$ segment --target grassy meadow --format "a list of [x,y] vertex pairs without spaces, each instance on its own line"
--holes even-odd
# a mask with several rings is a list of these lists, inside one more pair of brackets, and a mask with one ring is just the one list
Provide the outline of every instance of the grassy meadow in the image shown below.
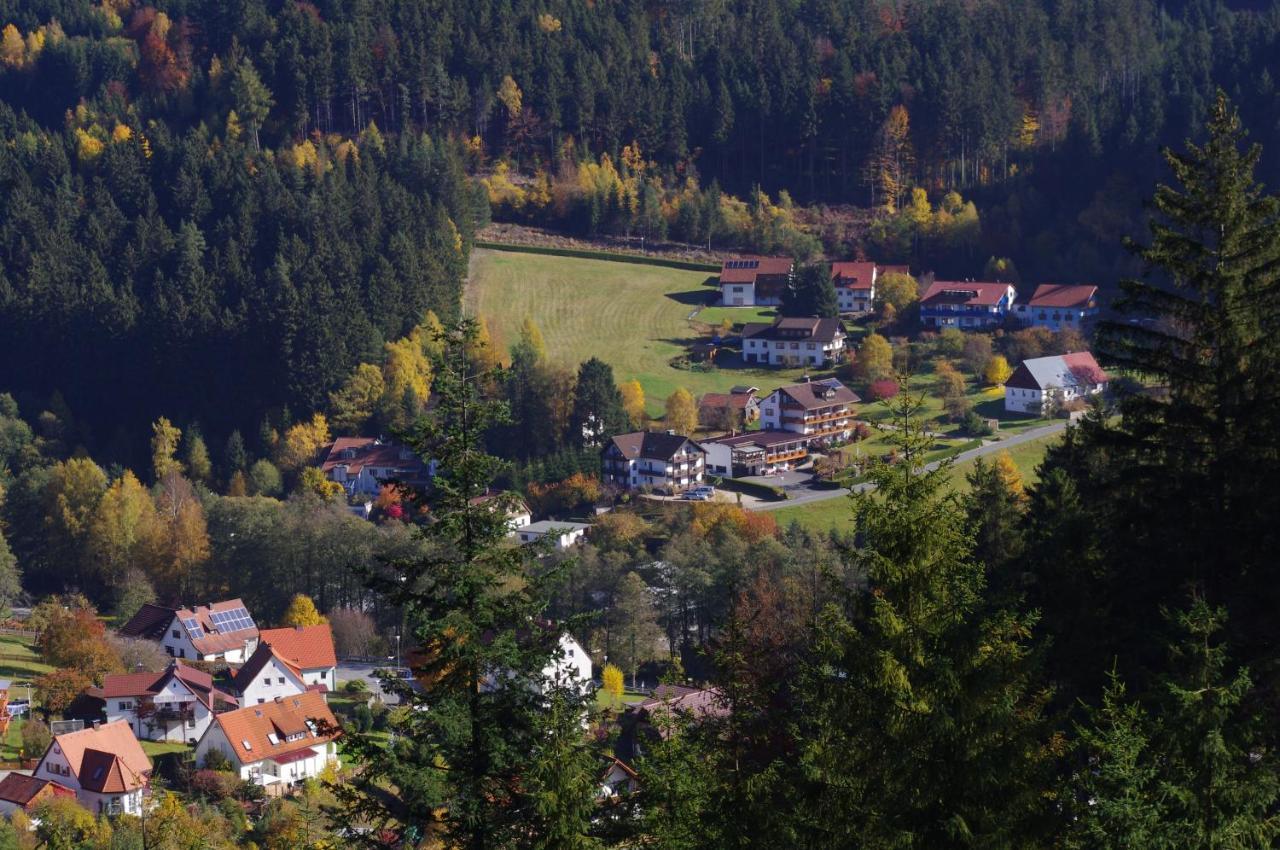
[[[751,384],[765,392],[799,379],[805,370],[747,368],[734,356],[723,358],[717,367],[704,371],[672,367],[671,360],[685,353],[700,327],[729,318],[736,323],[771,319],[773,310],[710,307],[717,296],[713,276],[700,272],[620,262],[476,249],[473,253],[464,303],[467,314],[487,318],[495,330],[495,343],[505,352],[516,339],[526,315],[540,326],[551,359],[572,368],[594,355],[610,363],[619,382],[636,379],[643,385],[650,415],[661,415],[665,398],[681,385],[696,395],[725,391],[735,384]],[[704,307],[694,320],[689,317]]]

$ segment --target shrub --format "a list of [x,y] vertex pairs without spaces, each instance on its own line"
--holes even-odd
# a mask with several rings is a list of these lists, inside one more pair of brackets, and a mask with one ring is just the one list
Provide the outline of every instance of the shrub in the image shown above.
[[39,758],[47,749],[52,740],[52,736],[49,727],[38,719],[32,717],[24,722],[21,731],[22,751],[25,758]]
[[231,764],[227,756],[219,750],[214,749],[210,749],[206,754],[204,761],[204,768],[211,771],[223,771],[230,770]]
[[980,437],[988,436],[992,433],[992,429],[985,419],[974,411],[970,410],[966,414],[963,421],[963,427],[965,432],[971,436]]
[[233,797],[238,789],[240,780],[234,773],[224,770],[203,769],[195,772],[191,779],[191,789],[193,793],[203,796],[212,801],[217,802]]
[[353,711],[349,722],[354,731],[359,732],[365,732],[369,731],[373,728],[374,720],[372,712],[368,705],[364,704],[359,704]]
[[348,694],[355,695],[360,695],[367,694],[369,690],[367,683],[362,679],[357,678],[347,681],[343,686],[343,691]]
[[897,395],[900,389],[898,382],[891,379],[881,379],[872,382],[869,386],[868,391],[870,397],[875,401],[882,401],[893,397]]

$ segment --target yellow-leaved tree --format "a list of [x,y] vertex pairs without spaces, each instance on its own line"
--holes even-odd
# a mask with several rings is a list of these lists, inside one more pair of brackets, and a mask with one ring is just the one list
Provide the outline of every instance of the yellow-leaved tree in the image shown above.
[[175,458],[183,432],[175,426],[165,417],[160,417],[152,426],[153,435],[151,441],[153,473],[156,481],[161,480],[172,471],[182,472],[182,465]]
[[643,387],[638,380],[633,380],[622,383],[619,387],[624,411],[632,428],[642,428],[646,420],[645,395]]
[[674,430],[677,434],[692,435],[697,428],[697,407],[693,395],[686,389],[680,386],[665,401],[665,422],[668,429]]
[[321,447],[330,442],[330,434],[327,421],[323,414],[315,413],[310,421],[297,423],[288,429],[277,448],[277,464],[286,471],[295,471],[312,462],[316,457]]
[[614,664],[606,664],[602,674],[603,691],[610,696],[615,706],[620,703],[623,695],[624,687],[624,672]]
[[304,594],[296,594],[282,618],[282,625],[290,627],[299,627],[319,625],[329,622],[321,615],[312,599]]
[[1012,373],[1012,369],[1004,356],[999,354],[991,356],[987,363],[984,372],[986,383],[995,386],[1003,385],[1008,380]]

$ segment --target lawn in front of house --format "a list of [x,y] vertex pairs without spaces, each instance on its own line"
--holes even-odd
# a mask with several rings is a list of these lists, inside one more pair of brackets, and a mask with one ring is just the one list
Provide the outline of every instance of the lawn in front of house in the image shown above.
[[[1010,456],[1021,475],[1024,486],[1029,487],[1038,481],[1037,468],[1043,460],[1050,447],[1060,442],[1063,436],[1059,433],[1015,445],[1006,450]],[[966,493],[971,489],[966,477],[972,470],[976,461],[970,460],[952,467],[949,480],[952,487],[958,493]],[[982,459],[987,463],[992,463],[998,454],[987,455]]]
[[170,742],[160,742],[145,740],[138,741],[147,756],[153,759],[164,755],[178,753],[192,753],[194,748],[184,743]]
[[638,691],[625,688],[620,700],[616,699],[602,687],[596,691],[594,699],[594,706],[597,711],[602,711],[607,709],[622,710],[630,705],[638,703],[648,698],[648,692]]
[[[0,635],[0,678],[7,679],[13,682],[27,682],[52,670],[52,666],[43,662],[32,638],[18,635]],[[13,699],[17,694],[10,694]]]
[[759,387],[763,394],[799,380],[806,370],[760,368],[743,364],[737,353],[725,352],[715,366],[703,370],[674,367],[672,360],[688,353],[689,345],[698,337],[688,317],[700,307],[705,308],[693,322],[702,324],[728,316],[738,323],[773,311],[713,307],[718,290],[707,282],[715,275],[643,264],[477,249],[472,254],[464,305],[467,314],[487,318],[495,328],[494,343],[504,355],[519,336],[522,323],[528,316],[540,327],[551,361],[572,369],[593,355],[612,365],[618,383],[635,379],[643,385],[649,415],[662,415],[665,399],[679,386],[698,396],[708,392],[726,392],[734,385],[745,384]]

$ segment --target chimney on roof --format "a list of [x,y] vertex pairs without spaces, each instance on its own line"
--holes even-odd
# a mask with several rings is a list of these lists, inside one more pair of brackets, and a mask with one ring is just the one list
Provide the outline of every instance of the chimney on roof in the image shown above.
[[801,378],[801,382],[806,384],[811,382],[811,378],[809,374],[804,374]]
[[666,432],[667,435],[675,436],[677,434],[676,433],[675,429],[667,429]]

